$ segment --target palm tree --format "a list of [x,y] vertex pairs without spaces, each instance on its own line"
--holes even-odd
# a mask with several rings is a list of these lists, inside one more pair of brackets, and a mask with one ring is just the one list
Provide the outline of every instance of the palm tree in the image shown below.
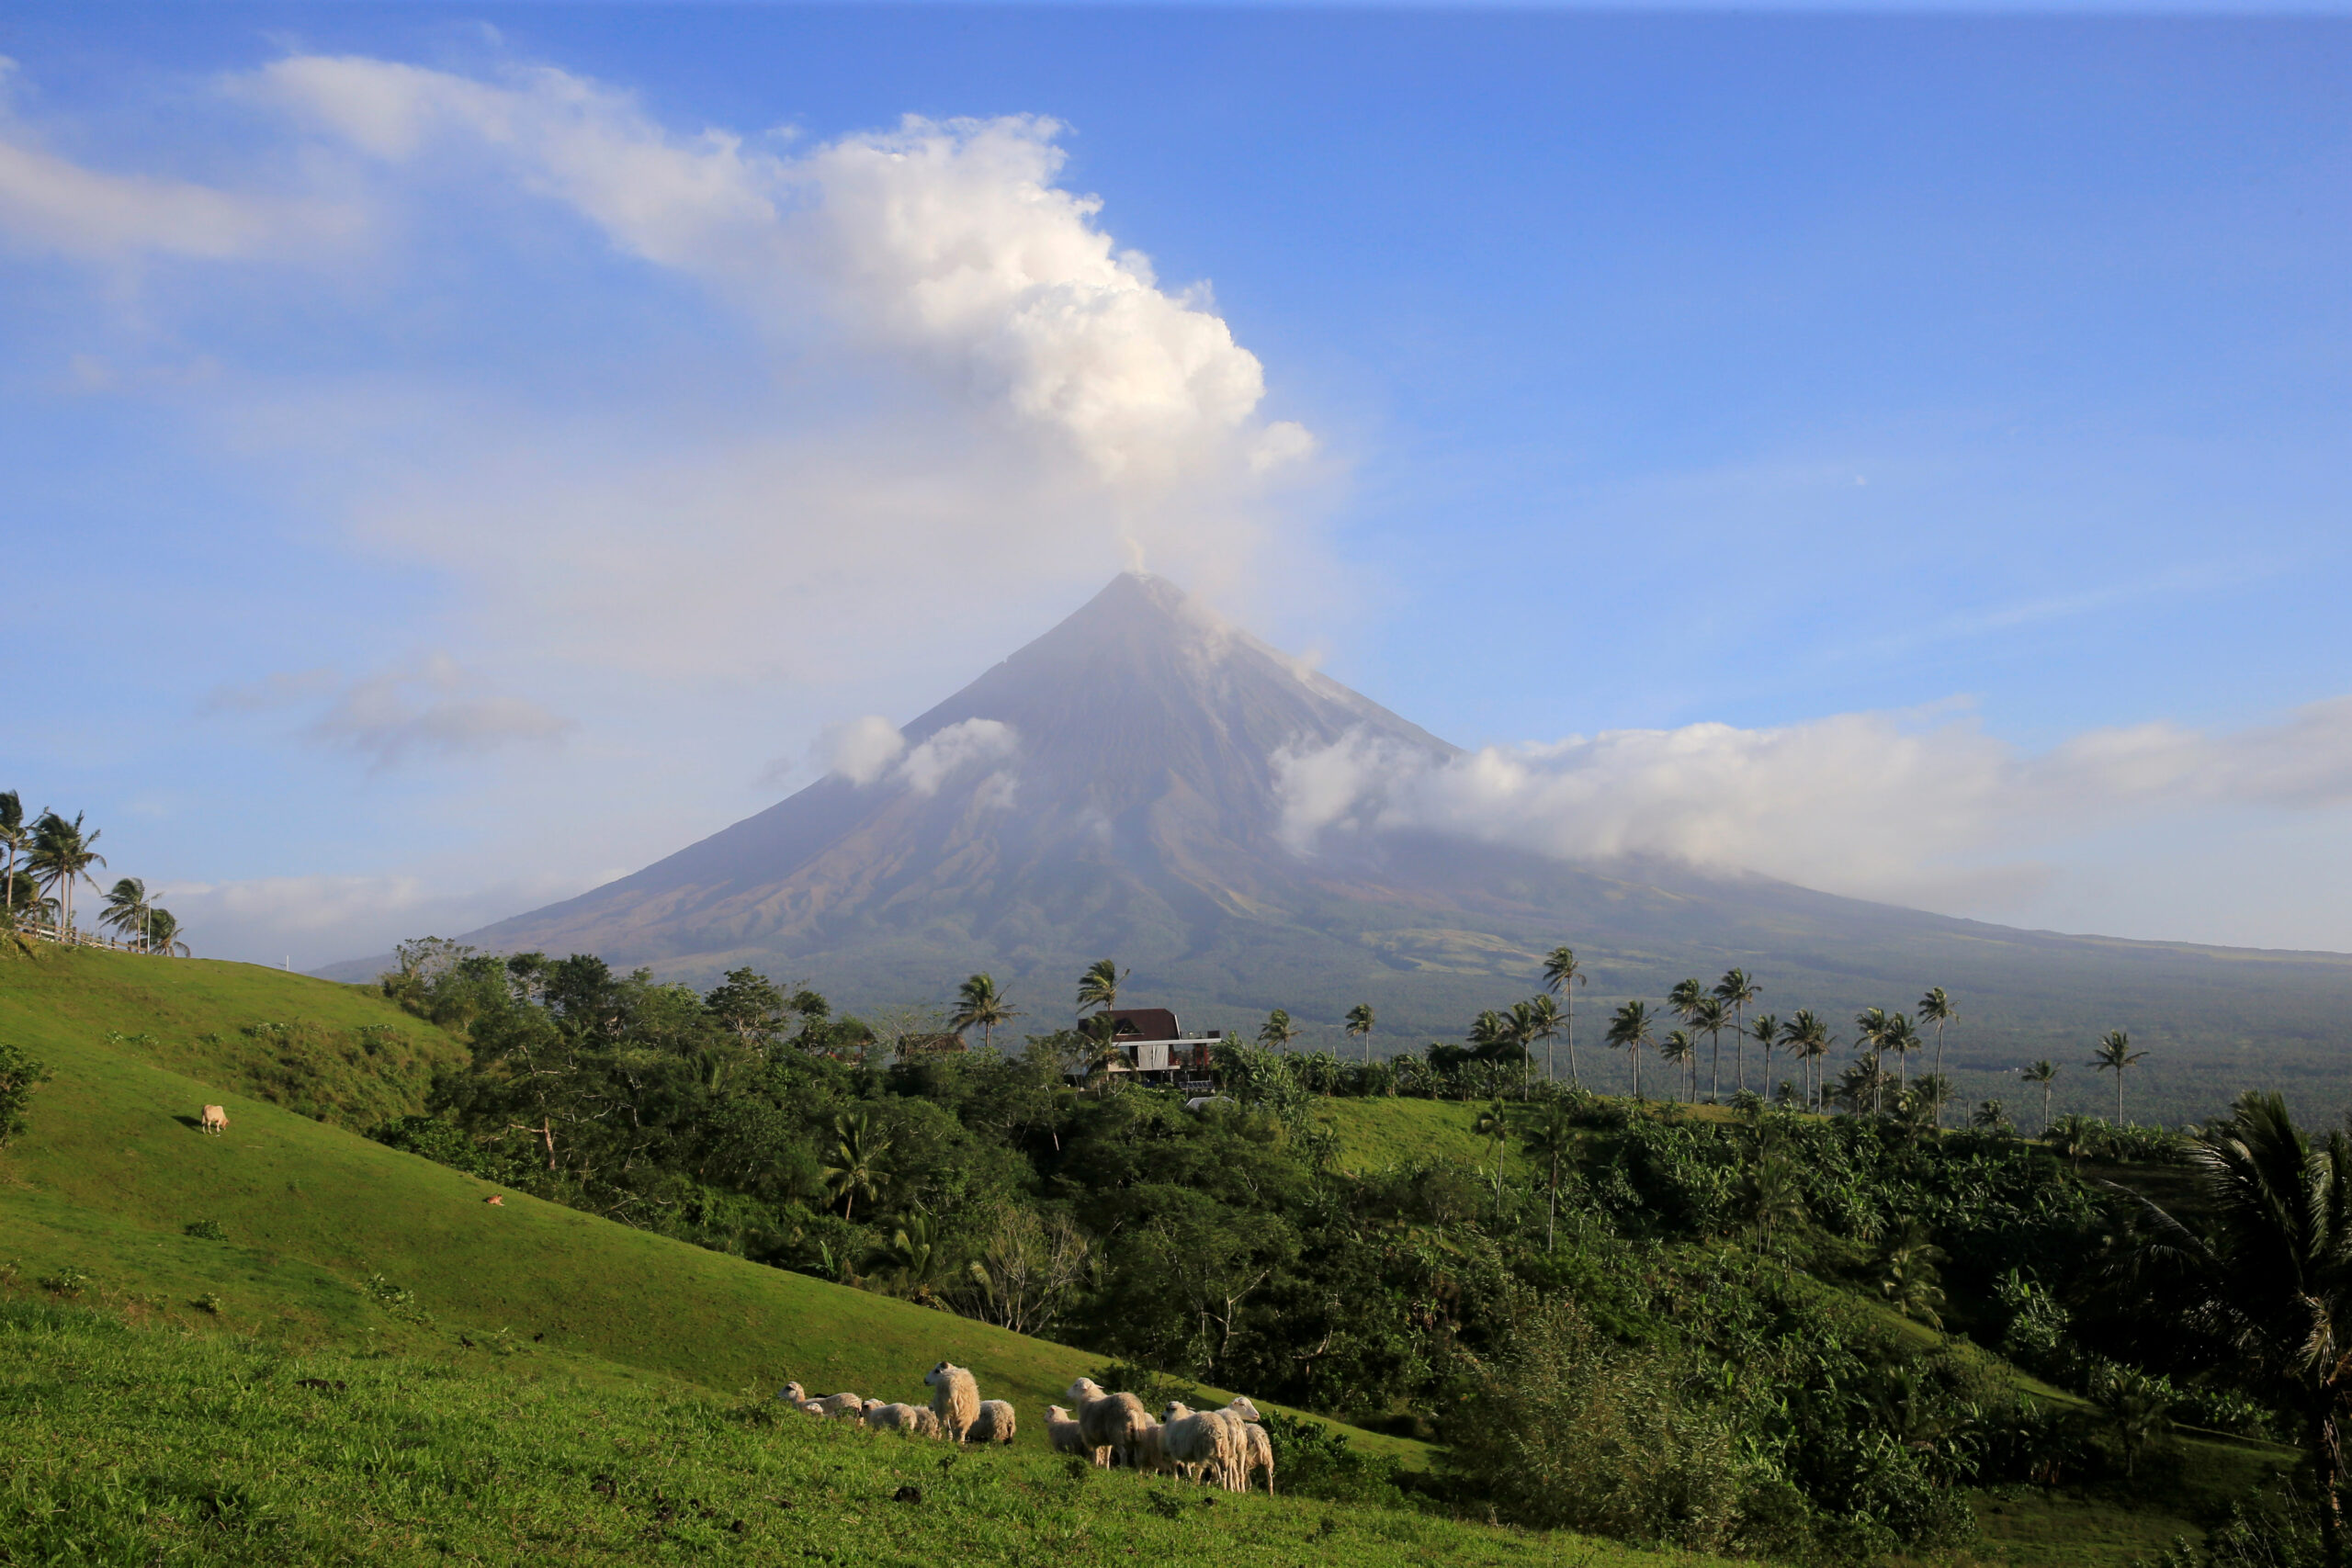
[[1897,1055],[1899,1071],[1899,1089],[1907,1089],[1907,1055],[1924,1043],[1909,1016],[1895,1012],[1886,1019],[1879,1042],[1881,1050],[1893,1052]]
[[1116,1009],[1118,989],[1125,976],[1110,957],[1094,962],[1082,975],[1077,995],[1077,1004],[1080,1012],[1095,1007],[1106,1011]]
[[1732,1012],[1732,1026],[1736,1032],[1736,1071],[1738,1089],[1745,1090],[1744,1064],[1744,1045],[1745,1042],[1744,1008],[1760,996],[1761,987],[1742,968],[1735,967],[1725,973],[1713,989],[1713,997]]
[[5,882],[0,884],[6,894],[5,910],[8,922],[12,924],[15,903],[17,861],[19,853],[29,846],[31,840],[27,829],[20,796],[17,791],[0,792],[0,847],[6,850],[6,867]]
[[1769,1095],[1770,1090],[1770,1057],[1774,1044],[1781,1032],[1781,1021],[1774,1015],[1767,1013],[1760,1015],[1754,1023],[1747,1026],[1748,1037],[1757,1041],[1761,1048],[1761,1091]]
[[973,1026],[983,1029],[983,1049],[992,1049],[992,1028],[1009,1022],[1022,1013],[1010,1006],[1008,998],[1000,992],[991,976],[984,971],[971,976],[958,987],[958,1000],[948,1020],[950,1028],[959,1035]]
[[1641,1049],[1651,1043],[1652,1018],[1645,1003],[1634,999],[1625,1003],[1612,1016],[1607,1037],[1609,1044],[1627,1050],[1632,1070],[1634,1097],[1640,1100],[1639,1065]]
[[1541,1119],[1524,1133],[1528,1155],[1548,1166],[1547,1252],[1554,1247],[1561,1161],[1574,1156],[1577,1145],[1572,1113],[1566,1104],[1555,1100],[1541,1109]]
[[1677,1029],[1668,1032],[1659,1041],[1657,1047],[1662,1061],[1686,1070],[1689,1077],[1690,1099],[1695,1101],[1695,1080],[1696,1049],[1695,1039],[1688,1030]]
[[2229,1122],[2190,1136],[2188,1150],[2211,1226],[2200,1235],[2147,1199],[2141,1201],[2147,1234],[2131,1261],[2132,1274],[2156,1276],[2187,1300],[2187,1322],[2228,1346],[2247,1379],[2300,1416],[2317,1485],[2324,1557],[2330,1568],[2344,1564],[2340,1423],[2352,1400],[2352,1139],[2338,1130],[2315,1145],[2293,1123],[2279,1094],[2249,1092],[2239,1097]]
[[2042,1092],[2044,1106],[2044,1128],[2046,1132],[2051,1121],[2051,1096],[2052,1083],[2060,1069],[2047,1058],[2018,1070],[2022,1083],[2040,1086]]
[[[1883,1008],[1871,1007],[1858,1014],[1856,1019],[1858,1055],[1866,1054],[1871,1057],[1874,1076],[1877,1071],[1877,1060],[1883,1047],[1890,1017]],[[1871,1108],[1874,1114],[1878,1107],[1874,1100]]]
[[2131,1066],[2143,1058],[2147,1052],[2131,1052],[2129,1035],[2124,1030],[2109,1030],[2100,1040],[2098,1051],[2090,1064],[2098,1070],[2114,1072],[2116,1093],[2116,1125],[2122,1125],[2122,1095],[2124,1072]]
[[1693,1003],[1689,1018],[1693,1026],[1709,1033],[1711,1040],[1711,1100],[1716,1097],[1720,1061],[1720,1035],[1725,1029],[1733,1027],[1729,1008],[1721,998],[1702,994]]
[[1546,1047],[1546,1085],[1555,1082],[1551,1042],[1559,1032],[1563,1016],[1558,1003],[1551,992],[1540,993],[1526,1003],[1530,1019],[1530,1039],[1544,1041]]
[[126,877],[118,880],[107,895],[99,923],[118,929],[128,940],[133,932],[141,930],[148,908],[148,900],[143,880]]
[[883,1161],[891,1142],[887,1134],[875,1127],[866,1112],[836,1116],[834,1126],[834,1142],[820,1170],[831,1195],[844,1201],[844,1219],[854,1219],[854,1203],[861,1195],[876,1201],[892,1179]]
[[1498,1214],[1503,1178],[1502,1154],[1509,1134],[1505,1102],[1498,1098],[1487,1109],[1480,1113],[1474,1124],[1474,1134],[1488,1138],[1490,1156],[1495,1162],[1494,1190]]
[[1580,1083],[1575,1047],[1573,1019],[1573,987],[1587,983],[1579,961],[1572,949],[1564,945],[1552,950],[1545,959],[1543,973],[1547,989],[1560,996],[1564,1005],[1566,1026],[1566,1031],[1573,1083]]
[[1368,1064],[1372,1058],[1369,1039],[1374,1027],[1374,1010],[1370,1003],[1359,1003],[1345,1014],[1346,1032],[1349,1036],[1364,1039],[1364,1059]]
[[148,911],[147,942],[149,951],[169,956],[190,956],[191,951],[185,942],[176,939],[180,925],[169,910],[153,905]]
[[[1942,1075],[1941,1056],[1945,1026],[1958,1016],[1958,1010],[1943,987],[1934,986],[1925,993],[1917,1005],[1917,1015],[1921,1023],[1932,1022],[1936,1025],[1934,1072],[1939,1077]],[[1940,1111],[1939,1107],[1938,1127],[1940,1131]]]
[[1527,1098],[1530,1089],[1533,1042],[1539,1037],[1540,1022],[1532,1000],[1514,1003],[1505,1015],[1506,1035],[1510,1044],[1521,1057],[1522,1072],[1521,1099]]
[[1261,1043],[1277,1050],[1283,1049],[1300,1032],[1284,1010],[1277,1009],[1271,1012],[1258,1037]]
[[[1696,976],[1690,976],[1676,983],[1668,992],[1666,1004],[1668,1010],[1679,1017],[1686,1027],[1694,1026],[1697,1013],[1706,995],[1705,984]],[[1719,1086],[1719,1072],[1711,1071],[1710,1101],[1716,1098]]]
[[98,829],[85,830],[81,813],[69,824],[54,810],[43,813],[34,831],[34,846],[27,862],[36,877],[59,900],[63,931],[69,938],[74,929],[73,894],[77,881],[97,886],[88,872],[93,865],[103,867],[107,863],[92,847],[101,835]]
[[1825,1022],[1810,1009],[1799,1010],[1782,1028],[1783,1043],[1805,1064],[1809,1077],[1812,1103],[1818,1108],[1822,1096],[1820,1061],[1832,1048],[1834,1041]]

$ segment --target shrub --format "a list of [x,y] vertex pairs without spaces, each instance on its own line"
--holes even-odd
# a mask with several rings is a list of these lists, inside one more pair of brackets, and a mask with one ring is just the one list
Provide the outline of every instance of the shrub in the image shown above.
[[212,1241],[225,1241],[227,1237],[224,1230],[217,1221],[209,1219],[199,1219],[185,1225],[183,1233],[187,1237]]
[[26,1111],[34,1090],[51,1076],[45,1064],[33,1057],[21,1047],[0,1041],[0,1147],[5,1147],[27,1128]]
[[1518,1523],[1537,1529],[1566,1529],[1704,1550],[1726,1544],[1736,1536],[1743,1476],[1729,1434],[1706,1414],[1684,1404],[1662,1369],[1645,1356],[1611,1347],[1575,1304],[1562,1299],[1527,1309],[1497,1359],[1473,1374],[1474,1391],[1446,1425],[1453,1467],[1483,1486],[1498,1510]]

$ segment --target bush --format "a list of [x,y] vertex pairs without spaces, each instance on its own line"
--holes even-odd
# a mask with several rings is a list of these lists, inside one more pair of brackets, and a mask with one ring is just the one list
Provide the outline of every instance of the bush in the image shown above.
[[184,1226],[183,1235],[190,1238],[214,1241],[225,1241],[227,1237],[224,1230],[217,1221],[209,1219],[201,1219],[190,1223]]
[[1610,1346],[1575,1304],[1563,1299],[1527,1309],[1497,1359],[1473,1374],[1474,1391],[1447,1422],[1451,1465],[1483,1489],[1500,1513],[1532,1529],[1566,1529],[1708,1551],[1728,1544],[1737,1532],[1744,1478],[1729,1433],[1706,1414],[1685,1405],[1663,1371],[1648,1358]]
[[28,1125],[25,1113],[34,1090],[51,1077],[46,1065],[30,1055],[21,1047],[0,1041],[0,1147],[5,1147]]

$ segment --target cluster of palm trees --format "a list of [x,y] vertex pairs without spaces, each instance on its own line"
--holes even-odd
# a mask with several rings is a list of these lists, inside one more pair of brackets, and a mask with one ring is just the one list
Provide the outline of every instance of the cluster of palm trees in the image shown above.
[[[1911,1015],[1872,1006],[1856,1016],[1857,1057],[1832,1086],[1826,1077],[1826,1058],[1839,1043],[1827,1022],[1812,1009],[1801,1009],[1786,1019],[1761,1010],[1752,1021],[1745,1011],[1763,995],[1761,983],[1743,968],[1732,968],[1712,986],[1693,976],[1670,988],[1663,1012],[1679,1021],[1679,1027],[1661,1030],[1663,1018],[1643,1000],[1627,1001],[1612,1013],[1606,1036],[1609,1045],[1628,1052],[1635,1098],[1640,1098],[1640,1053],[1654,1049],[1664,1064],[1677,1070],[1682,1094],[1692,1101],[1698,1100],[1702,1035],[1706,1036],[1707,1096],[1712,1100],[1721,1097],[1722,1038],[1728,1033],[1735,1043],[1735,1093],[1747,1092],[1746,1049],[1751,1041],[1759,1050],[1760,1079],[1770,1087],[1772,1052],[1778,1048],[1799,1067],[1804,1104],[1818,1109],[1835,1101],[1859,1111],[1877,1112],[1908,1096],[1907,1058],[1932,1043],[1921,1026],[1933,1023],[1934,1070],[1926,1082],[1939,1125],[1941,1120],[1943,1034],[1960,1010],[1943,987],[1930,987]],[[1891,1053],[1896,1063],[1893,1074],[1883,1065]]]
[[[74,896],[81,885],[98,887],[91,869],[106,867],[106,859],[96,848],[101,830],[86,827],[81,813],[69,820],[54,810],[42,809],[28,821],[17,791],[0,792],[0,852],[5,852],[5,869],[0,869],[0,922],[13,929],[20,914],[65,941],[77,941]],[[142,880],[125,876],[107,893],[98,924],[117,930],[124,944],[138,951],[175,955],[187,954],[175,917],[153,902]]]

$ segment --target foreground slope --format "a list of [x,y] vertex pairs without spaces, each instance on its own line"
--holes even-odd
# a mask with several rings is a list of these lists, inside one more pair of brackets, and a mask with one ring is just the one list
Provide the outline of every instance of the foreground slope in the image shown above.
[[[359,1026],[396,1020],[423,1035],[425,1027],[360,990],[261,968],[34,945],[31,956],[0,960],[0,1032],[49,1062],[55,1078],[38,1093],[31,1130],[0,1157],[0,1266],[28,1280],[73,1270],[192,1327],[265,1328],[306,1343],[396,1343],[444,1348],[515,1345],[723,1390],[778,1387],[786,1379],[888,1399],[924,1400],[922,1374],[943,1357],[972,1367],[990,1395],[1015,1399],[1036,1438],[1035,1413],[1101,1358],[960,1317],[744,1261],[512,1192],[235,1090],[248,1010],[289,1026],[310,1016]],[[196,1124],[204,1103],[227,1107],[227,1134],[206,1136]],[[1374,1434],[1352,1434],[1366,1450],[1408,1455],[1418,1447]],[[226,1240],[190,1238],[185,1227],[209,1220]],[[226,1050],[222,1071],[205,1066],[212,1050]]]
[[1078,1465],[1031,1449],[963,1453],[675,1388],[628,1391],[381,1356],[291,1352],[255,1340],[190,1340],[0,1294],[0,1556],[40,1562],[638,1562],[687,1557],[726,1562],[808,1562],[842,1564],[1215,1562],[1249,1565],[1577,1564],[1580,1568],[1645,1568],[1706,1561],[1581,1538],[1461,1524],[1392,1508],[1212,1493]]
[[[2102,1031],[2122,1025],[2154,1052],[2138,1080],[2165,1120],[2210,1110],[2236,1087],[2281,1087],[2315,1111],[2352,1104],[2337,1053],[2352,1006],[2352,958],[2033,933],[1838,897],[1761,878],[1657,863],[1572,864],[1464,840],[1343,824],[1303,848],[1284,833],[1286,754],[1354,738],[1389,751],[1444,760],[1457,749],[1213,616],[1163,581],[1126,575],[1056,627],[906,727],[904,757],[820,780],[776,806],[617,882],[467,937],[494,951],[586,952],[701,983],[739,964],[814,984],[850,1007],[944,1002],[966,974],[989,970],[1037,1029],[1059,1022],[1078,970],[1108,953],[1133,968],[1135,992],[1182,1009],[1190,1025],[1251,1030],[1276,1005],[1306,1027],[1303,1044],[1338,1044],[1344,1010],[1372,1001],[1386,1043],[1457,1037],[1471,1015],[1532,991],[1545,950],[1567,942],[1586,959],[1589,1013],[1738,964],[1763,979],[1769,1009],[1813,1008],[1841,1021],[1869,1004],[1905,1008],[1928,985],[1945,986],[1962,1005],[1949,1059],[1966,1099],[2002,1093],[2009,1068],[2038,1056],[2079,1060]],[[2090,1103],[2089,1074],[2061,1078],[2062,1110]],[[379,965],[364,962],[334,972],[364,979]]]

